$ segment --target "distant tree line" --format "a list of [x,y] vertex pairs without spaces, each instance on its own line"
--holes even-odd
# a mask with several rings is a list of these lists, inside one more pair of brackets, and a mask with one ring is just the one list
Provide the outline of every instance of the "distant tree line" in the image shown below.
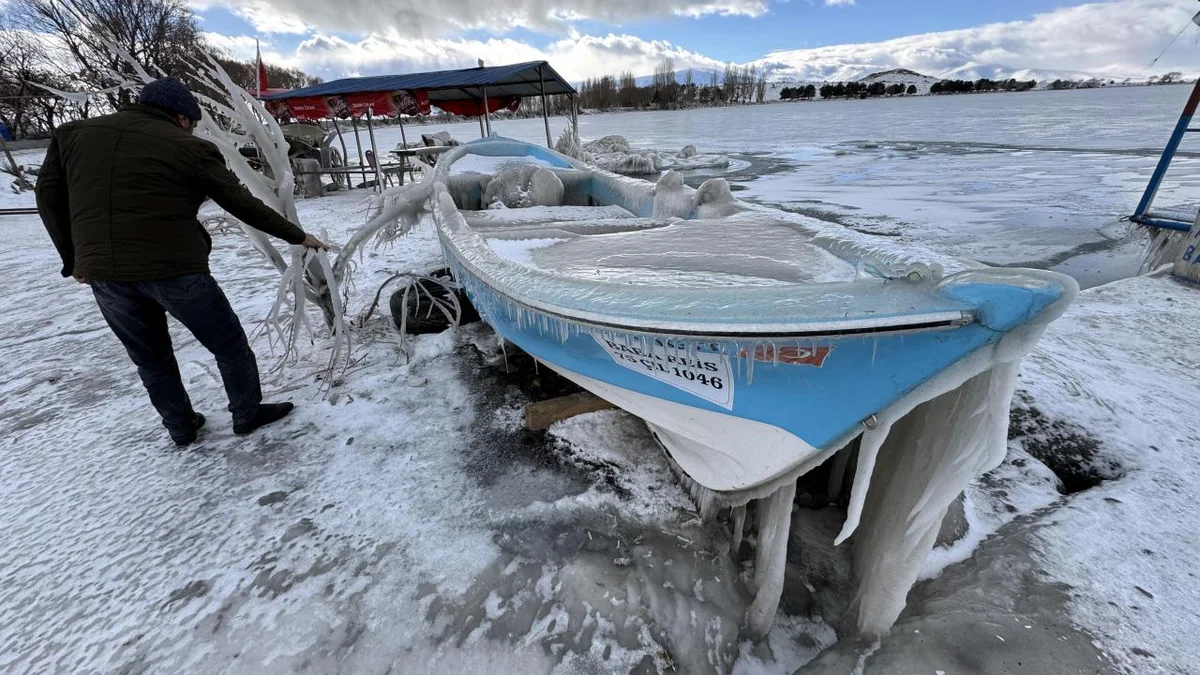
[[810,84],[809,85],[797,87],[785,87],[780,90],[780,99],[788,101],[795,100],[812,100],[816,97],[817,93],[816,85]]
[[1021,81],[1014,79],[998,81],[986,78],[982,78],[975,81],[963,80],[942,80],[931,84],[930,94],[954,94],[980,92],[992,92],[1003,91],[1007,92],[1033,90],[1037,85],[1036,80]]
[[916,95],[918,91],[914,84],[906,86],[900,83],[886,84],[882,82],[867,83],[855,82],[824,83],[818,91],[822,99],[850,98],[857,98],[861,99],[890,96],[909,95]]
[[639,86],[633,72],[627,71],[618,76],[608,75],[583,81],[579,91],[579,103],[582,108],[605,110],[618,108],[649,109],[672,109],[752,103],[763,103],[767,88],[766,71],[750,66],[727,65],[722,78],[716,72],[710,72],[706,82],[697,82],[693,69],[685,70],[683,83],[678,81],[674,60],[668,57],[660,61],[650,82]]

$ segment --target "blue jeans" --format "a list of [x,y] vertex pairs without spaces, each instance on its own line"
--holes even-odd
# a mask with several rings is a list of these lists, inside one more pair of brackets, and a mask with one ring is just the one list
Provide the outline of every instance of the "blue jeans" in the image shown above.
[[167,279],[135,282],[91,281],[90,285],[105,320],[124,345],[164,425],[173,437],[185,436],[193,430],[194,412],[180,375],[167,326],[166,313],[176,318],[214,355],[222,378],[235,424],[250,421],[263,399],[256,360],[239,320],[216,281],[210,274],[187,274]]

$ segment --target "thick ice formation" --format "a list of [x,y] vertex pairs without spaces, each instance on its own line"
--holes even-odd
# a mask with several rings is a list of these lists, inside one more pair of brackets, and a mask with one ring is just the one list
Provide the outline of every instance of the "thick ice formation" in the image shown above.
[[705,219],[720,218],[728,216],[741,209],[731,192],[727,181],[723,178],[713,178],[704,182],[696,192],[693,198],[694,208],[698,218]]
[[730,163],[729,157],[720,155],[700,155],[694,145],[689,144],[672,156],[666,156],[654,151],[633,149],[625,137],[618,135],[610,135],[582,144],[578,138],[568,131],[564,131],[557,141],[555,148],[560,153],[598,168],[621,175],[636,176],[647,176],[656,174],[664,170],[690,170],[727,167]]
[[[801,325],[808,330],[839,330],[892,320],[922,306],[936,311],[943,268],[959,272],[953,283],[1056,283],[1064,286],[1060,300],[1030,321],[936,375],[873,416],[861,438],[850,503],[839,545],[853,536],[853,560],[859,583],[856,599],[858,630],[867,634],[884,632],[894,621],[930,549],[947,508],[975,475],[996,465],[1004,456],[1009,405],[1018,362],[1078,290],[1071,280],[1049,272],[964,270],[962,262],[901,243],[882,249],[877,242],[840,227],[734,200],[724,179],[712,179],[693,192],[676,172],[665,175],[652,192],[648,183],[598,173],[588,176],[590,188],[642,218],[675,216],[686,209],[680,198],[689,197],[695,219],[598,237],[575,236],[563,230],[549,246],[515,245],[519,253],[502,260],[486,237],[474,231],[447,191],[439,193],[434,213],[444,241],[458,264],[496,289],[515,323],[563,338],[596,324],[705,334],[719,324],[737,332],[784,332],[781,326]],[[696,489],[704,516],[757,500],[757,595],[746,620],[753,637],[763,636],[778,607],[796,478],[831,458],[856,432],[824,448],[772,480],[735,493]],[[562,373],[617,404],[637,411],[640,394],[560,369]],[[661,427],[646,418],[668,449],[690,426],[660,404]],[[820,324],[789,324],[805,317],[823,317]],[[688,415],[718,414],[679,405]],[[530,232],[522,235],[526,239],[555,239]],[[518,256],[529,255],[529,264],[513,264]],[[747,302],[747,285],[754,285],[753,302]],[[739,508],[734,523],[746,524]]]
[[693,210],[692,198],[684,191],[684,182],[682,176],[674,171],[667,171],[658,180],[655,187],[653,206],[653,217],[669,219],[674,218],[686,218],[690,216]]
[[483,201],[489,208],[521,208],[535,206],[557,206],[563,204],[564,188],[562,181],[552,172],[542,167],[529,164],[523,164],[502,169],[488,182],[484,192]]

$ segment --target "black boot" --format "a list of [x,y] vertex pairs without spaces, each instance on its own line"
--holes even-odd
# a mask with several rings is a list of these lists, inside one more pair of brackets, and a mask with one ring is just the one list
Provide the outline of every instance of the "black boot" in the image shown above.
[[260,404],[256,412],[248,421],[234,424],[233,429],[235,434],[240,435],[249,434],[261,427],[279,420],[286,416],[293,410],[294,406],[290,401],[282,403],[270,403]]
[[194,413],[193,424],[193,430],[180,436],[171,436],[177,446],[182,447],[189,445],[197,440],[198,430],[204,426],[206,419],[202,414]]

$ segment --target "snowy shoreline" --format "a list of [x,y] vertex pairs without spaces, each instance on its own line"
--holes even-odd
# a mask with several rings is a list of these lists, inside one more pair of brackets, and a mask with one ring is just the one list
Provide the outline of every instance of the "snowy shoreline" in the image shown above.
[[[208,356],[178,332],[181,365],[195,400],[214,420],[196,451],[171,452],[119,346],[101,323],[86,289],[55,278],[54,256],[35,217],[11,220],[15,242],[30,253],[7,273],[40,280],[13,294],[0,337],[0,354],[13,365],[4,382],[3,516],[8,529],[0,664],[19,671],[75,662],[108,671],[132,663],[193,670],[364,669],[396,660],[461,671],[495,660],[493,672],[576,672],[593,666],[625,671],[638,663],[708,665],[718,672],[791,672],[833,641],[829,626],[816,617],[784,616],[769,637],[770,654],[735,641],[738,610],[747,601],[732,560],[717,555],[727,532],[695,523],[692,508],[639,424],[620,412],[597,413],[557,425],[545,446],[519,429],[520,394],[480,383],[479,358],[499,360],[483,327],[421,338],[406,365],[383,317],[368,326],[376,341],[358,346],[364,362],[324,401],[304,365],[268,390],[288,390],[301,404],[294,421],[246,442],[232,436],[221,419],[222,393]],[[1183,338],[1200,304],[1200,295],[1164,279],[1136,278],[1086,291],[1023,365],[1020,387],[1046,418],[1077,424],[1100,442],[1092,462],[1115,462],[1120,475],[1075,495],[1059,495],[1055,478],[1014,439],[1007,462],[969,491],[974,534],[1002,543],[1020,513],[1040,583],[1069,585],[1063,616],[1037,624],[1050,660],[1086,653],[1091,640],[1069,628],[1075,622],[1096,639],[1118,672],[1186,673],[1196,663],[1194,594],[1197,505],[1186,496],[1200,480],[1195,431],[1175,427],[1198,394],[1194,378],[1182,377],[1200,358]],[[213,267],[251,330],[270,304],[273,274],[239,236],[218,237]],[[370,254],[351,306],[357,312],[388,271],[439,265],[433,228],[424,226],[394,248]],[[359,194],[300,202],[305,222],[353,222]],[[959,632],[977,611],[917,587],[901,627],[921,618],[919,607],[949,607]],[[929,584],[966,584],[966,599],[1006,586],[974,581],[970,559]],[[913,659],[913,643],[898,629],[885,641],[880,654]],[[953,673],[956,655],[925,645],[919,658]],[[996,639],[987,652],[999,659],[1018,647]],[[835,672],[837,649],[810,666]],[[803,570],[807,547],[794,540],[792,556]],[[939,625],[924,619],[920,635],[933,640]],[[591,580],[607,579],[604,589],[584,592]],[[1162,392],[1147,410],[1148,387]],[[804,607],[793,582],[791,605]]]
[[[1200,352],[1192,335],[1200,292],[1166,278],[1132,277],[1086,290],[1022,363],[1006,461],[968,489],[964,506],[967,537],[932,554],[897,627],[878,646],[836,641],[847,589],[844,551],[821,544],[845,512],[811,503],[796,509],[781,618],[760,646],[740,640],[738,624],[749,599],[747,568],[727,554],[729,533],[722,524],[703,524],[641,422],[616,410],[561,421],[547,433],[524,431],[519,415],[528,397],[501,375],[507,358],[482,324],[414,340],[405,356],[387,316],[377,315],[357,333],[354,368],[322,399],[323,344],[307,347],[301,363],[267,379],[266,388],[301,404],[292,420],[245,440],[232,436],[212,358],[173,323],[185,383],[210,422],[196,450],[173,452],[119,344],[104,325],[86,288],[58,278],[56,256],[35,215],[3,220],[20,256],[0,274],[11,290],[0,327],[0,356],[9,366],[0,382],[0,518],[9,526],[0,542],[0,667],[7,671],[374,672],[397,666],[427,672],[646,672],[845,673],[862,662],[865,673],[1008,672],[1199,673],[1199,536],[1200,432],[1186,425],[1200,396]],[[212,268],[250,332],[272,304],[277,276],[240,235],[216,236]],[[364,253],[348,309],[359,314],[390,274],[443,266],[433,227],[425,223],[394,247]],[[302,222],[339,242],[364,219],[364,192],[298,202]],[[871,213],[904,211],[904,199],[851,185],[842,192],[848,218],[872,227]],[[768,180],[748,182],[753,194],[804,202]],[[0,196],[2,206],[31,206],[29,193]],[[265,371],[274,363],[264,339],[255,344]],[[863,152],[909,155],[911,150],[884,148]]]

